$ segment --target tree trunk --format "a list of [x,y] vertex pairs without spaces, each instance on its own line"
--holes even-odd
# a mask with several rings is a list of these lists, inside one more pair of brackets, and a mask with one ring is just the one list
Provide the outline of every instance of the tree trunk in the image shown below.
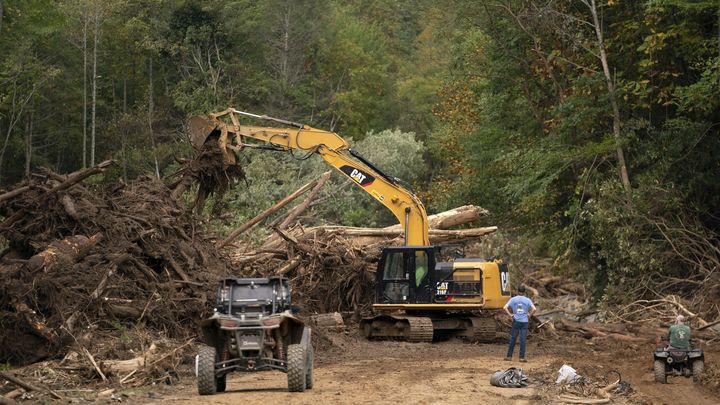
[[89,17],[87,7],[86,5],[83,15],[83,125],[82,123],[83,131],[83,139],[82,152],[83,150],[82,165],[83,168],[87,167],[87,37]]
[[99,40],[100,19],[99,10],[95,9],[94,11],[93,28],[93,57],[92,80],[91,120],[91,139],[90,162],[90,166],[95,166],[96,139],[96,108],[97,86],[97,51]]
[[160,178],[159,166],[157,156],[156,145],[154,136],[153,125],[153,108],[154,100],[153,95],[154,91],[153,78],[153,59],[151,54],[149,61],[149,78],[148,101],[148,123],[149,133],[151,141],[153,152],[152,150],[153,155],[155,170],[155,174],[158,179]]
[[32,145],[33,135],[32,137],[34,111],[31,110],[27,118],[26,124],[25,151],[25,172],[24,170],[25,177],[29,177],[30,173],[32,154]]
[[621,182],[622,182],[628,204],[632,204],[632,191],[623,150],[620,130],[621,128],[621,119],[616,94],[615,88],[610,71],[605,48],[601,25],[598,16],[596,4],[595,0],[590,0],[589,7],[592,15],[600,53],[600,57],[605,77],[610,98],[613,116],[613,134],[615,142],[619,166],[619,171]]
[[332,173],[331,171],[327,171],[322,175],[317,184],[311,191],[311,192],[301,204],[294,208],[280,224],[277,228],[283,230],[293,221],[305,210],[306,210],[319,191],[329,179]]
[[124,115],[127,111],[127,73],[125,73],[123,77],[123,100],[122,111]]
[[128,130],[125,126],[122,131],[121,142],[122,165],[123,173],[123,178],[126,184],[128,180],[127,173],[127,165],[128,167],[127,158],[127,152],[126,154],[127,146]]
[[216,248],[221,248],[230,243],[241,234],[254,226],[298,197],[315,186],[318,182],[318,179],[306,184],[280,201],[234,230],[221,242],[216,243]]
[[7,131],[6,134],[2,149],[0,151],[0,182],[2,179],[2,169],[4,158],[12,131],[14,127],[18,122],[22,116],[25,107],[33,97],[36,90],[37,90],[37,86],[34,84],[29,94],[23,99],[18,100],[17,92],[18,88],[17,79],[13,83],[13,91],[10,114]]

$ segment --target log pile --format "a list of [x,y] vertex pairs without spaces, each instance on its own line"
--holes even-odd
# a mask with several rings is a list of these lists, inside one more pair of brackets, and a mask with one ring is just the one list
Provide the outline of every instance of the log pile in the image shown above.
[[[620,342],[631,343],[654,343],[658,345],[666,344],[668,332],[668,326],[660,326],[647,323],[581,323],[572,321],[565,319],[557,319],[553,323],[548,325],[551,330],[561,331],[578,335],[587,339],[608,339]],[[693,330],[692,335],[695,343],[712,340],[717,338],[717,332],[706,330]]]
[[[360,228],[337,226],[320,226],[308,227],[298,224],[288,229],[284,229],[290,222],[288,218],[297,216],[309,203],[315,193],[311,193],[305,201],[289,212],[286,217],[280,216],[270,223],[272,233],[259,248],[252,248],[250,244],[240,243],[233,245],[235,249],[233,260],[242,275],[249,277],[255,277],[279,274],[289,277],[294,289],[294,298],[307,312],[320,313],[337,311],[366,312],[373,300],[377,260],[383,247],[403,244],[403,231],[399,225],[382,228]],[[486,215],[488,211],[476,206],[464,206],[428,217],[430,227],[430,241],[434,244],[472,240],[496,231],[498,227],[488,227],[452,230],[445,228],[469,224]],[[314,190],[323,183],[323,178],[304,186],[274,206],[242,225],[218,246],[226,246],[236,237],[300,195],[299,191]]]

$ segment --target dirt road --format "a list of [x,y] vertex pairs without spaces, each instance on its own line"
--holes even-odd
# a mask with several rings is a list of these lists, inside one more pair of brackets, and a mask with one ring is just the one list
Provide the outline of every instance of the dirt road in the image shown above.
[[[400,342],[369,342],[353,338],[336,339],[332,354],[320,352],[316,357],[315,388],[303,393],[288,393],[285,373],[267,372],[231,375],[226,393],[210,396],[198,397],[193,379],[186,379],[181,386],[165,386],[149,393],[138,394],[147,397],[146,403],[233,404],[239,401],[260,401],[267,403],[313,404],[318,403],[409,403],[430,404],[453,403],[494,403],[519,404],[556,402],[558,390],[553,384],[557,369],[564,363],[571,364],[584,375],[602,376],[615,368],[637,393],[627,397],[619,397],[614,403],[669,403],[716,404],[720,399],[708,390],[695,388],[689,379],[674,377],[667,386],[652,382],[649,357],[652,349],[635,349],[628,347],[598,347],[583,340],[558,343],[537,340],[529,343],[528,363],[504,362],[505,344],[483,345],[470,344],[455,340],[432,344],[412,344]],[[488,383],[492,372],[512,366],[522,367],[533,383],[527,388],[515,389],[493,387]]]

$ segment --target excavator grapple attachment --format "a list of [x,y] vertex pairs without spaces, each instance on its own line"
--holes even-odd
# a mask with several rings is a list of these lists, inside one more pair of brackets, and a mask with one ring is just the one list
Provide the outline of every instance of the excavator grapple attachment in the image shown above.
[[187,121],[187,131],[191,145],[197,150],[201,150],[204,144],[215,128],[215,124],[205,116],[194,116]]
[[231,146],[231,143],[228,138],[228,132],[226,128],[218,130],[216,122],[205,116],[194,116],[187,121],[187,132],[191,144],[196,151],[201,151],[205,149],[210,140],[216,141],[217,147],[223,156],[223,161],[226,166],[234,165],[237,160],[233,149],[238,149]]

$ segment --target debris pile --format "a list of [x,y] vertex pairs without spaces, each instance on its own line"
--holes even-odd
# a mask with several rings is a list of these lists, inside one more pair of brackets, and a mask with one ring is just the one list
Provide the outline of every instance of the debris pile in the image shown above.
[[63,176],[46,169],[41,170],[11,191],[0,196],[0,232],[8,244],[0,258],[0,363],[24,364],[66,355],[68,346],[75,343],[92,347],[88,330],[116,330],[128,325],[143,325],[150,330],[166,332],[171,338],[186,339],[195,332],[191,326],[211,309],[208,296],[218,278],[230,274],[230,265],[213,246],[199,224],[171,196],[171,190],[161,181],[146,176],[128,184],[117,182],[98,185],[83,184],[82,180],[107,168],[113,163],[109,161],[94,167]]

